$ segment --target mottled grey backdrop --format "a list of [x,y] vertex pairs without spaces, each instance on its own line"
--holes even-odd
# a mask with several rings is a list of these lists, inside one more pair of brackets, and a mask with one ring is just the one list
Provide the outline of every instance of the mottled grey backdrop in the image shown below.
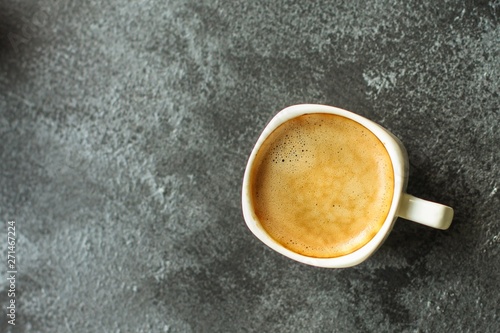
[[[500,332],[500,223],[500,114],[499,107],[500,57],[499,0],[399,1],[216,1],[182,0],[160,1],[50,1],[0,1],[0,222],[0,304],[0,332],[484,332]],[[400,137],[407,147],[412,164],[408,192],[453,206],[457,215],[449,231],[438,231],[400,219],[384,246],[366,262],[354,268],[338,270],[318,269],[293,262],[266,248],[245,227],[240,208],[240,186],[246,160],[257,137],[269,118],[285,106],[302,102],[324,103],[349,109],[378,122]],[[16,220],[18,273],[16,282],[17,316],[16,327],[7,324],[7,224],[8,220]]]

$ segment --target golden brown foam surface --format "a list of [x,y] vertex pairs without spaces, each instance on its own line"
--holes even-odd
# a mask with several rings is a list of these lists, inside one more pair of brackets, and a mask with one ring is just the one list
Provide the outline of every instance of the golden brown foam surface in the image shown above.
[[297,117],[282,124],[267,138],[257,153],[251,174],[252,198],[257,218],[267,232],[278,242],[290,250],[307,256],[324,258],[345,255],[361,247],[374,237],[385,220],[391,205],[394,186],[393,170],[390,158],[384,146],[375,135],[359,123],[344,117],[335,115],[317,113]]

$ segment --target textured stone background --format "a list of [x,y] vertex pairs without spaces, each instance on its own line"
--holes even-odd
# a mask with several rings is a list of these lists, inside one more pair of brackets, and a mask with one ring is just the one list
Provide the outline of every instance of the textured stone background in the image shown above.
[[[160,1],[37,1],[0,1],[0,186],[1,252],[6,257],[6,220],[17,221],[17,326],[6,324],[7,285],[5,259],[0,266],[0,332],[494,332],[500,332],[500,192],[500,105],[500,1],[275,1],[208,1],[182,0]],[[355,268],[336,270],[314,268],[295,263],[266,248],[245,227],[240,208],[240,186],[247,157],[257,137],[269,118],[285,106],[302,102],[321,103],[347,108],[378,122],[400,137],[407,147],[411,161],[409,193],[454,206],[456,217],[449,231],[438,231],[399,219],[387,242],[372,258]]]

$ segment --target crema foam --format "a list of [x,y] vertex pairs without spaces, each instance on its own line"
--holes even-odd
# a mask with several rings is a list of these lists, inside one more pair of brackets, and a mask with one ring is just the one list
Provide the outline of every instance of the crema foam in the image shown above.
[[345,117],[323,113],[315,113],[296,117],[280,125],[264,142],[256,154],[254,165],[250,173],[251,197],[257,219],[271,237],[291,251],[307,256],[321,258],[329,258],[341,256],[357,250],[371,240],[381,227],[387,216],[392,202],[394,187],[394,176],[390,157],[382,142],[369,130],[360,124]]

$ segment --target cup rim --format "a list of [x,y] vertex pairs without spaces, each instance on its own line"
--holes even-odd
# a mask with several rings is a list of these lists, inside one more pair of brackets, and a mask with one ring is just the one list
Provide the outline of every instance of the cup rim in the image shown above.
[[[400,141],[387,130],[378,124],[356,113],[336,107],[319,104],[297,104],[285,108],[276,114],[267,124],[256,142],[248,159],[244,174],[242,190],[242,208],[245,222],[247,226],[255,236],[272,249],[293,260],[313,266],[329,268],[341,268],[354,266],[362,262],[372,255],[385,240],[392,228],[397,217],[397,212],[402,195],[405,189],[407,174],[407,159],[404,147]],[[390,209],[382,226],[372,239],[360,248],[352,252],[342,256],[330,258],[318,258],[301,255],[286,248],[271,237],[260,224],[252,208],[249,181],[251,167],[258,151],[265,140],[277,127],[289,120],[302,115],[320,113],[340,115],[355,121],[371,131],[382,142],[390,157],[394,174],[394,192]]]

